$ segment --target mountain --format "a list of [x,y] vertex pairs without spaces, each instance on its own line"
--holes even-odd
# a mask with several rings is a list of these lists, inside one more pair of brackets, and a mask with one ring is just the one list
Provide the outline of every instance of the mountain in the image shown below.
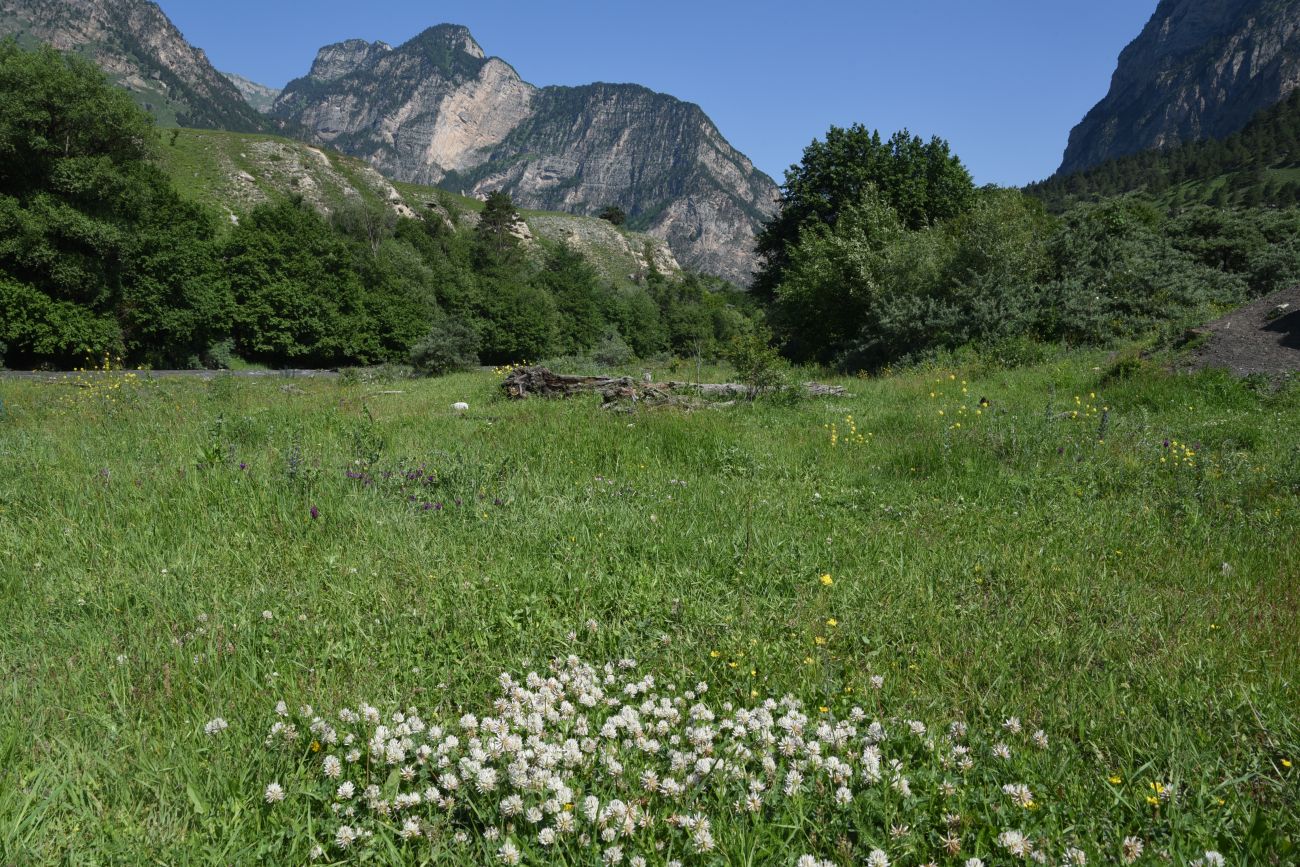
[[1091,168],[1028,185],[1024,191],[1042,200],[1052,212],[1061,212],[1078,202],[1142,191],[1165,206],[1178,207],[1202,203],[1219,206],[1268,207],[1291,207],[1300,204],[1300,88],[1281,102],[1259,112],[1242,130],[1222,139],[1207,139],[1116,158]]
[[399,46],[353,40],[322,47],[308,75],[290,82],[272,107],[272,117],[301,126],[319,142],[365,159],[393,179],[443,186],[475,197],[503,189],[522,207],[591,215],[612,204],[627,212],[630,226],[667,241],[677,258],[689,267],[747,284],[754,267],[754,234],[775,211],[778,191],[774,182],[731,146],[698,106],[631,84],[595,84],[579,87],[534,87],[502,59],[487,56],[465,27],[439,24]]
[[282,90],[257,83],[235,73],[227,72],[221,73],[234,85],[248,104],[260,113],[268,113]]
[[214,69],[203,51],[190,45],[156,4],[145,0],[0,0],[0,35],[15,36],[22,44],[47,43],[62,51],[79,54],[97,64],[116,83],[125,88],[163,124],[251,131],[267,129],[272,125],[246,102],[234,84]]
[[1300,84],[1300,0],[1162,0],[1141,34],[1121,53],[1108,95],[1072,131],[1059,174],[1068,174],[1096,166],[1112,158],[1201,139],[1221,139],[1241,129],[1259,111],[1280,101]]

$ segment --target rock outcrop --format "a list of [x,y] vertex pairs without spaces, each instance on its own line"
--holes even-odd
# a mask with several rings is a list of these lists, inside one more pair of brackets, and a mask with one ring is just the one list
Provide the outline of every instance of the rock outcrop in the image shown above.
[[1279,102],[1300,84],[1300,0],[1163,0],[1141,34],[1122,53],[1108,94],[1072,132],[1059,173],[1067,174],[1094,166],[1115,157],[1206,138],[1223,138],[1239,130],[1259,111]]
[[247,103],[258,112],[264,114],[269,112],[275,100],[280,94],[280,89],[269,87],[250,80],[235,73],[223,72],[222,74],[233,84]]
[[235,85],[212,66],[204,52],[189,44],[160,8],[147,0],[0,0],[0,35],[12,35],[24,43],[44,42],[59,50],[87,56],[163,122],[193,127],[251,131],[267,130],[273,126],[246,102]]
[[688,266],[746,284],[754,266],[753,243],[756,232],[776,208],[777,186],[729,144],[699,107],[636,85],[616,84],[538,88],[524,81],[506,61],[486,55],[464,26],[439,25],[396,47],[354,40],[322,48],[308,75],[289,83],[272,108],[272,116],[305,129],[317,140],[364,159],[397,180],[440,185],[472,196],[503,189],[523,208],[593,214],[612,204],[627,212],[630,225],[668,242],[676,258]]

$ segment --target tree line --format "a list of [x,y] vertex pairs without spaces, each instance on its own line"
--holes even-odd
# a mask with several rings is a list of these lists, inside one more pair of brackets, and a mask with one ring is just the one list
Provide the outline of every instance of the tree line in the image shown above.
[[1042,201],[1057,214],[1074,204],[1132,192],[1142,191],[1174,207],[1207,204],[1217,207],[1290,207],[1300,204],[1300,90],[1295,90],[1287,99],[1258,113],[1244,129],[1221,140],[1200,140],[1165,149],[1157,149],[1115,159],[1093,168],[1028,185],[1026,191]]
[[1300,281],[1300,210],[1195,206],[1170,209],[1138,194],[1079,203],[1054,216],[1038,196],[1012,189],[976,188],[966,169],[941,138],[926,142],[903,131],[887,140],[859,125],[848,129],[832,128],[825,139],[813,142],[786,175],[780,212],[758,240],[765,261],[755,283],[782,351],[793,360],[868,370],[960,346],[1022,340],[1097,345],[1156,332],[1175,333],[1219,310]]
[[9,367],[71,367],[111,353],[134,367],[220,367],[239,362],[310,367],[406,362],[414,356],[433,368],[583,354],[615,360],[666,353],[711,355],[749,324],[755,305],[723,282],[697,275],[663,275],[651,268],[639,285],[617,285],[603,279],[582,255],[561,244],[526,252],[512,229],[518,213],[504,194],[493,195],[474,230],[436,218],[403,220],[381,205],[355,202],[327,218],[291,198],[259,205],[232,225],[220,215],[179,195],[153,160],[157,139],[152,120],[90,64],[47,48],[28,51],[11,42],[0,43],[0,357]]

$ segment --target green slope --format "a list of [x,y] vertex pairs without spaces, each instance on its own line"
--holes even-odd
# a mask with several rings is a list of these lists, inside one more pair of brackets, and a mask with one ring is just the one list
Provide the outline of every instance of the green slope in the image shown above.
[[[405,215],[442,218],[461,229],[470,230],[476,223],[483,203],[439,188],[389,181],[362,160],[278,136],[189,129],[160,130],[159,162],[182,194],[236,218],[259,204],[278,198],[297,196],[324,213],[333,212],[350,200],[360,199],[371,204],[387,204]],[[549,244],[566,243],[582,252],[607,280],[630,283],[645,273],[651,260],[660,271],[673,272],[680,269],[661,240],[619,228],[595,218],[543,211],[522,211],[522,215],[535,242],[529,247],[540,254]]]
[[1166,150],[1155,150],[1112,160],[1094,168],[1072,174],[1056,176],[1027,186],[1025,191],[1043,200],[1050,209],[1060,212],[1076,202],[1141,191],[1170,206],[1205,203],[1227,206],[1267,206],[1286,207],[1300,203],[1300,89],[1286,100],[1257,114],[1244,129],[1222,140],[1197,141]]

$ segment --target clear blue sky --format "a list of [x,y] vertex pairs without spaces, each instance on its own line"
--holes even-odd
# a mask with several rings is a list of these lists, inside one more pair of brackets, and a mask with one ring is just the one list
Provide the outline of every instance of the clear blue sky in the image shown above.
[[1057,168],[1071,128],[1106,93],[1119,51],[1138,34],[1155,9],[1157,0],[752,0],[564,0],[548,3],[493,0],[319,0],[310,3],[270,0],[158,0],[189,41],[206,50],[216,66],[276,87],[306,72],[319,46],[353,37],[399,44],[433,23],[466,24],[487,53],[507,59],[530,83],[575,85],[594,81],[635,82],[701,105],[732,144],[779,181],[806,145],[830,126],[859,122],[887,133],[902,127],[947,138],[980,183],[1018,184],[1045,177]]

